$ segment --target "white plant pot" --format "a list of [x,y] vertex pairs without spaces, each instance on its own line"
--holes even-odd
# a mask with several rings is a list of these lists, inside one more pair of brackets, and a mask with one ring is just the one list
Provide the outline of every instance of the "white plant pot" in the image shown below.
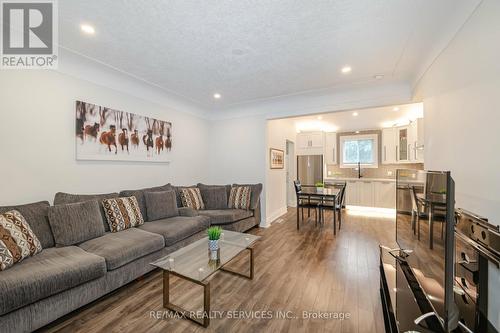
[[209,240],[209,250],[212,251],[217,251],[219,248],[219,240]]

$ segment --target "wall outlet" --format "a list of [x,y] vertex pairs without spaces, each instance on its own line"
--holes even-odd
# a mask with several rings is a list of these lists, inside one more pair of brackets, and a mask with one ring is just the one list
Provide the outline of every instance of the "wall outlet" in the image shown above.
[[331,176],[332,172],[331,171],[327,171],[327,175],[330,176]]
[[390,176],[394,175],[393,174],[393,171],[387,171],[387,175]]

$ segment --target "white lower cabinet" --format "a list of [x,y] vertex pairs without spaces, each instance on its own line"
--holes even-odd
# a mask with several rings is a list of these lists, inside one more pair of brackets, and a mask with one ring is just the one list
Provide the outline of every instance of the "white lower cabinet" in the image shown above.
[[385,181],[361,179],[362,180],[348,180],[346,190],[346,205],[384,208],[395,208],[396,189],[395,187],[396,183],[392,181]]
[[395,187],[396,183],[394,182],[385,182],[381,181],[379,182],[375,182],[375,202],[374,207],[387,208],[395,208],[396,202],[396,191]]
[[361,181],[360,184],[360,193],[359,206],[372,207],[374,207],[375,202],[374,183],[375,182],[369,181]]
[[360,195],[359,193],[360,187],[360,183],[356,181],[347,181],[346,190],[346,204],[349,205],[359,205],[359,199]]

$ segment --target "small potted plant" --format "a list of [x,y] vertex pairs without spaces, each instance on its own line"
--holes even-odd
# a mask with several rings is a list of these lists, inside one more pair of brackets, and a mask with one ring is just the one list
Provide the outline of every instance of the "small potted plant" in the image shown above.
[[216,259],[218,258],[219,248],[219,240],[221,236],[222,230],[222,228],[217,226],[212,226],[207,229],[207,231],[209,242],[209,246],[210,258],[212,259]]
[[315,184],[317,191],[318,191],[322,190],[324,187],[324,183],[322,182],[318,182]]

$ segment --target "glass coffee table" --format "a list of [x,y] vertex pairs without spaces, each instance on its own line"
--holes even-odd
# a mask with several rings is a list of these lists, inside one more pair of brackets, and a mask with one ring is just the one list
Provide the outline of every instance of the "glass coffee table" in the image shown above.
[[[219,259],[215,260],[210,259],[210,255],[208,247],[208,237],[203,238],[172,253],[150,264],[163,270],[163,307],[172,311],[205,327],[209,327],[210,313],[210,283],[209,278],[218,271],[221,270],[244,277],[249,279],[253,279],[254,273],[254,257],[252,245],[261,237],[253,235],[224,230],[219,241]],[[170,274],[202,286],[204,289],[204,297],[203,318],[201,320],[191,312],[176,305],[170,302],[169,282]],[[248,251],[250,255],[249,259],[250,267],[250,273],[246,274],[234,271],[224,267],[229,262],[243,251]]]

